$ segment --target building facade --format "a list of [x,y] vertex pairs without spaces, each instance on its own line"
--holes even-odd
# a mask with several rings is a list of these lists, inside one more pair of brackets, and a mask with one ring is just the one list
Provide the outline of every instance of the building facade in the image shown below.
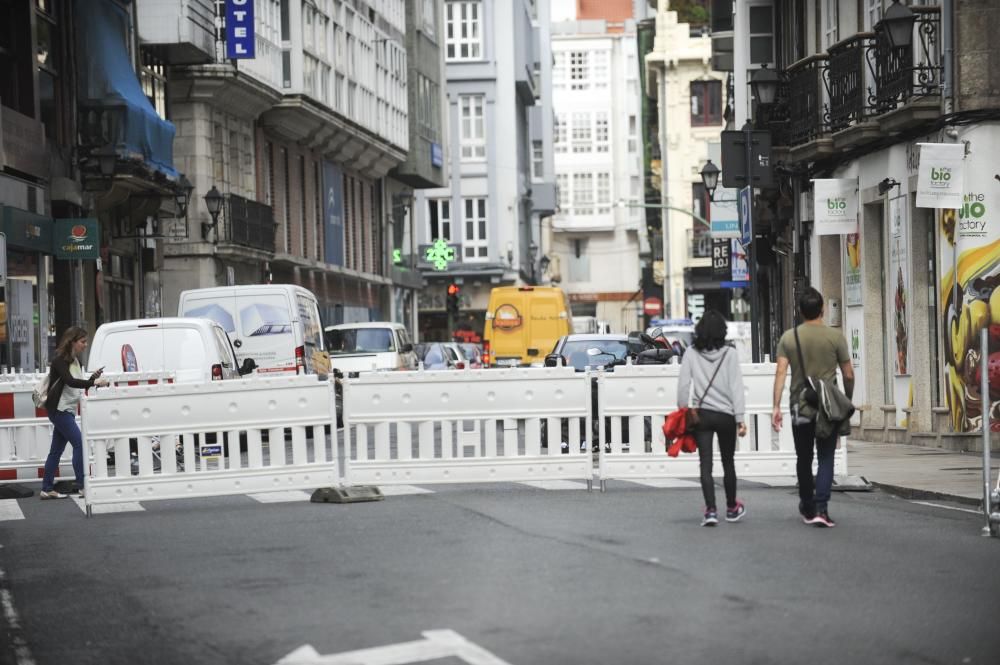
[[552,244],[549,254],[556,272],[571,301],[574,315],[593,316],[609,323],[613,332],[627,332],[641,326],[640,254],[645,237],[643,209],[637,205],[642,203],[642,174],[640,132],[640,97],[635,22],[628,11],[615,16],[624,20],[587,19],[557,23],[553,27],[553,101],[557,119],[553,141],[560,210],[552,219]]
[[[1000,206],[1000,193],[993,155],[1000,145],[1000,50],[985,36],[1000,26],[1000,8],[993,3],[955,1],[943,3],[823,0],[806,4],[790,1],[752,2],[737,7],[735,22],[716,24],[724,46],[726,27],[735,35],[731,54],[717,52],[717,63],[732,64],[738,89],[765,62],[780,73],[775,103],[738,94],[737,111],[751,118],[756,128],[771,132],[771,161],[777,168],[776,187],[759,191],[753,212],[762,225],[754,233],[772,267],[762,266],[785,285],[772,291],[760,314],[772,321],[764,327],[763,350],[772,350],[781,327],[793,321],[795,294],[809,283],[827,296],[827,322],[848,337],[858,381],[854,401],[861,406],[855,433],[869,439],[975,449],[984,411],[996,412],[995,394],[981,395],[975,377],[979,366],[978,333],[991,323],[988,307],[1000,254],[991,212]],[[963,145],[965,178],[960,209],[937,209],[917,205],[920,163],[935,145]],[[817,206],[817,180],[845,182],[846,198],[856,195],[858,214],[854,233],[823,234]],[[738,39],[743,25],[759,26],[746,40]]]
[[535,283],[541,278],[540,227],[555,208],[555,188],[552,168],[550,75],[551,57],[548,45],[548,2],[544,0],[445,0],[444,5],[444,43],[447,85],[448,151],[445,155],[449,177],[446,187],[417,191],[414,202],[417,244],[427,288],[420,295],[420,339],[451,339],[446,306],[446,286],[455,282],[461,286],[461,324],[481,334],[490,290],[497,285]]

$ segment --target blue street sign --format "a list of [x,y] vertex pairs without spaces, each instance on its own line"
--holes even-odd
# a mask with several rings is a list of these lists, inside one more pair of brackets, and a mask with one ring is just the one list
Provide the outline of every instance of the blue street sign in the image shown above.
[[752,227],[752,212],[751,201],[752,191],[751,187],[743,187],[739,193],[739,213],[741,233],[741,242],[745,247],[751,243],[753,238]]
[[255,59],[255,35],[254,4],[253,0],[226,0],[225,9],[226,57],[230,59]]

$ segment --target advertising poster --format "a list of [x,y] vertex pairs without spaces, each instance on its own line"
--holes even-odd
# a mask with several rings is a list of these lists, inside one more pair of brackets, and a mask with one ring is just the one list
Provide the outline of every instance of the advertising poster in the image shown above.
[[751,280],[747,261],[747,252],[744,248],[739,239],[733,239],[730,259],[732,279],[735,282],[743,282]]
[[916,201],[916,207],[944,209],[961,207],[964,193],[965,147],[963,143],[952,144],[920,143],[920,153],[918,175],[918,187]]
[[731,258],[731,241],[727,239],[723,240],[713,239],[712,244],[712,274],[713,278],[721,281],[731,281],[732,275],[730,262]]
[[[855,385],[853,397],[853,403],[859,405],[867,403],[864,356],[864,310],[860,307],[847,307],[845,313],[844,326],[843,330],[847,340],[855,376]],[[856,425],[860,424],[860,411],[857,411],[851,422]]]
[[[990,411],[993,432],[1000,431],[1000,376],[990,372],[990,395],[981,395],[979,373],[981,365],[980,336],[983,328],[990,332],[989,367],[1000,366],[1000,287],[1000,184],[995,168],[967,168],[961,208],[937,210],[941,309],[943,315],[944,381],[953,432],[972,432],[980,430],[985,402]],[[969,162],[990,164],[1000,148],[1000,139],[995,129],[987,126],[967,131],[963,137],[970,142]]]
[[904,195],[889,200],[889,269],[886,275],[888,325],[886,325],[891,337],[890,346],[893,362],[895,376],[909,376],[911,316],[909,263],[908,224],[906,209],[907,199]]
[[861,249],[861,237],[856,227],[855,231],[844,236],[844,287],[845,305],[849,307],[862,305]]
[[344,244],[343,179],[340,167],[332,162],[323,161],[323,181],[324,191],[323,208],[325,221],[324,225],[325,241],[325,258],[327,263],[340,266],[344,265]]

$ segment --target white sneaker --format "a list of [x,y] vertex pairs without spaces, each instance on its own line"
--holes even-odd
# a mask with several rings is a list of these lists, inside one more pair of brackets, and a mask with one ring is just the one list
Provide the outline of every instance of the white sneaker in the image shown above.
[[48,491],[42,490],[39,494],[40,499],[44,500],[49,499],[64,499],[69,496],[54,490]]

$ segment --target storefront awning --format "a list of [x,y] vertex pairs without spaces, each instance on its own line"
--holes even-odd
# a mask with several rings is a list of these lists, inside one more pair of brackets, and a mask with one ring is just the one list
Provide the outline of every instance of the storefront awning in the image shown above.
[[126,41],[131,33],[129,15],[121,5],[111,0],[76,0],[73,4],[78,28],[77,39],[80,103],[105,108],[114,108],[120,110],[120,126],[115,132],[115,147],[121,157],[142,159],[150,168],[172,178],[178,176],[173,164],[172,148],[175,131],[173,124],[160,118],[141,88]]

